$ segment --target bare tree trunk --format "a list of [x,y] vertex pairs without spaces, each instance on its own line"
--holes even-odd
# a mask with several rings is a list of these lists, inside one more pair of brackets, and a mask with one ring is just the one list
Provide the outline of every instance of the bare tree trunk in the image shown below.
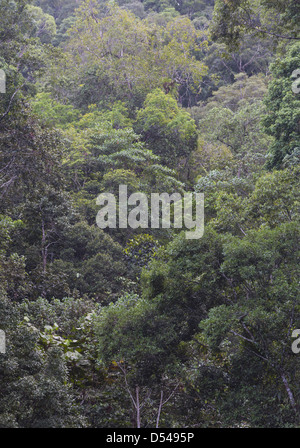
[[175,393],[178,387],[179,387],[179,383],[178,383],[167,399],[164,402],[163,399],[163,390],[161,390],[161,396],[160,401],[157,418],[156,424],[156,428],[158,428],[161,412],[163,407],[172,397]]
[[159,422],[162,408],[163,404],[163,391],[161,391],[161,395],[159,407],[158,412],[156,426],[157,429],[159,426]]
[[139,388],[137,385],[136,390],[136,408],[137,424],[137,428],[140,428],[140,409],[139,392]]
[[281,372],[281,377],[282,379],[287,392],[291,405],[295,413],[297,413],[297,405],[294,398],[293,394],[290,388],[287,380],[283,372]]

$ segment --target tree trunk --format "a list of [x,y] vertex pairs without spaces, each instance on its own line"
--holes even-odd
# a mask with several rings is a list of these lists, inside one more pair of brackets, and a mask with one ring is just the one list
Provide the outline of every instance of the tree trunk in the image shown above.
[[295,413],[297,414],[298,408],[297,410],[297,405],[294,398],[293,394],[290,388],[287,380],[283,372],[281,372],[281,377],[282,379],[287,392],[291,405]]
[[136,390],[136,408],[137,424],[137,428],[140,428],[140,410],[139,393],[139,388],[137,385]]
[[158,412],[156,426],[157,429],[159,426],[159,422],[162,408],[163,404],[163,391],[161,391],[161,395],[159,407]]

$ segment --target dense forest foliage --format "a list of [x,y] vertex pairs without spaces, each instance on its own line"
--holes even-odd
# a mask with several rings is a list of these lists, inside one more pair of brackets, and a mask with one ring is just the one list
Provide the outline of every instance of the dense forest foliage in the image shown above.
[[[300,427],[300,354],[292,352],[292,332],[300,326],[299,266],[300,52],[300,4],[298,0],[0,0],[0,67],[6,75],[6,93],[0,93],[0,328],[6,335],[6,353],[0,353],[0,428],[74,427],[113,428]],[[99,207],[95,199],[103,192],[118,193],[120,185],[127,185],[128,194],[136,192],[150,193],[196,192],[205,194],[205,232],[201,239],[187,240],[181,229],[100,229],[95,222]]]

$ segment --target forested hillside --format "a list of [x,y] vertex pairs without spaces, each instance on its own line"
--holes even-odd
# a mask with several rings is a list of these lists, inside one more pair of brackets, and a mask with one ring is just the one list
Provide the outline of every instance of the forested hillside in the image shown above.
[[[0,0],[0,125],[0,330],[5,331],[6,346],[0,355],[0,428],[197,428],[300,427],[300,354],[292,350],[293,331],[300,328],[299,261],[300,59],[300,4],[298,0]],[[181,228],[99,228],[95,220],[100,208],[97,198],[102,193],[119,194],[119,185],[127,185],[128,195],[135,193],[204,193],[205,227],[203,238],[188,239]]]

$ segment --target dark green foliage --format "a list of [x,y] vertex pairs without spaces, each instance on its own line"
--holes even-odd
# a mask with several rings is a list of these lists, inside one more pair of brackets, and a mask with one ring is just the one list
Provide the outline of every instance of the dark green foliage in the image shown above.
[[39,428],[78,427],[84,426],[84,420],[78,413],[74,400],[75,396],[67,382],[68,376],[66,363],[62,355],[61,350],[53,347],[46,351],[38,346],[39,336],[39,330],[25,321],[21,318],[19,307],[11,304],[5,296],[1,293],[0,304],[0,326],[6,333],[6,354],[1,356],[0,360],[1,382],[0,407],[0,427],[5,428]]
[[212,25],[212,39],[217,39],[223,42],[228,46],[232,48],[237,48],[246,34],[254,34],[263,39],[271,36],[275,44],[281,41],[299,40],[299,23],[297,21],[299,17],[300,9],[299,3],[292,0],[284,1],[286,0],[261,0],[257,1],[241,0],[216,0],[214,19]]
[[[299,2],[292,0],[143,0],[67,0],[0,0],[0,68],[6,73],[6,93],[0,93],[0,328],[6,335],[6,352],[0,347],[0,428],[141,428],[298,427],[300,407],[299,382],[299,354],[292,353],[293,333],[300,326],[299,280],[299,116]],[[205,228],[203,238],[189,241],[182,229],[101,229],[96,226],[97,198],[104,191],[118,196],[120,185],[127,185],[128,196],[141,191],[150,199],[150,193],[205,193]]]
[[269,86],[268,94],[266,98],[266,105],[268,109],[268,113],[264,120],[265,129],[268,134],[275,137],[275,141],[271,148],[270,158],[268,162],[269,168],[278,168],[282,167],[282,163],[286,157],[292,156],[300,145],[300,98],[299,93],[293,91],[293,84],[296,80],[297,76],[293,77],[291,76],[299,70],[300,64],[300,42],[289,47],[286,56],[283,60],[277,60],[271,67],[273,79]]

